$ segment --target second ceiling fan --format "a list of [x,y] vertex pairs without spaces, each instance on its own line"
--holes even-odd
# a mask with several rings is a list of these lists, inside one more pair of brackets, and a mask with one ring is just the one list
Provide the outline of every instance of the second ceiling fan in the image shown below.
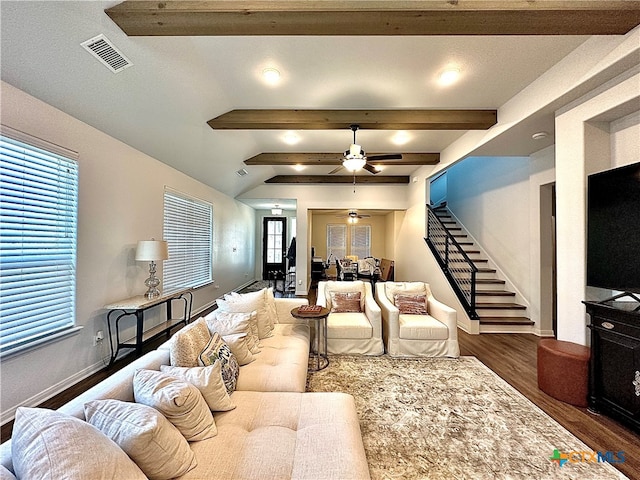
[[356,144],[356,133],[360,125],[354,124],[349,127],[353,133],[353,142],[350,146],[349,150],[345,151],[342,165],[328,173],[333,175],[343,169],[346,169],[354,174],[357,170],[364,169],[373,174],[379,173],[379,171],[370,161],[380,162],[386,160],[397,160],[402,159],[402,154],[390,154],[366,156],[365,152],[360,145]]

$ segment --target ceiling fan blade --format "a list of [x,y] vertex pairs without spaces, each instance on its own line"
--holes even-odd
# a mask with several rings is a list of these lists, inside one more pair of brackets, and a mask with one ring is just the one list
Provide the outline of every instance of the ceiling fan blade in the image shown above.
[[402,159],[402,154],[384,154],[382,155],[375,155],[369,156],[368,155],[367,160],[371,161],[390,160],[397,160]]
[[328,173],[331,174],[329,175],[334,174],[338,172],[344,168],[341,164],[340,166],[337,167]]
[[374,166],[369,164],[370,163],[366,163],[362,168],[373,174],[377,174],[379,173],[378,169]]
[[360,214],[359,213],[358,218],[362,219],[365,218],[370,218],[371,216],[372,215],[364,214]]

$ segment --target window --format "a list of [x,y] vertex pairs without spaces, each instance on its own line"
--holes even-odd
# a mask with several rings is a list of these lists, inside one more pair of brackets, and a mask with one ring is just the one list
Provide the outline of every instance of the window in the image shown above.
[[350,254],[358,256],[359,260],[370,256],[371,230],[371,225],[351,225],[351,247]]
[[162,288],[165,293],[187,288],[197,287],[212,282],[212,225],[213,221],[212,204],[169,189],[165,189],[164,198],[164,224],[163,239],[168,242],[169,258],[163,265],[163,281]]
[[342,224],[327,224],[327,255],[328,259],[332,254],[334,259],[340,259],[345,257],[347,244],[346,237],[347,232],[346,225]]
[[44,342],[63,334],[75,326],[75,306],[78,182],[77,154],[4,127],[0,139],[0,350],[3,355]]

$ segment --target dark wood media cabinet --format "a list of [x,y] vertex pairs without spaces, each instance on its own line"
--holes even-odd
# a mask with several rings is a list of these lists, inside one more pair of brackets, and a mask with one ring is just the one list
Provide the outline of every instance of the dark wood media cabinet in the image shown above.
[[588,327],[591,331],[591,353],[588,403],[591,410],[607,414],[640,433],[640,304],[636,302],[616,302],[612,301],[594,302],[585,302],[586,310],[591,320]]

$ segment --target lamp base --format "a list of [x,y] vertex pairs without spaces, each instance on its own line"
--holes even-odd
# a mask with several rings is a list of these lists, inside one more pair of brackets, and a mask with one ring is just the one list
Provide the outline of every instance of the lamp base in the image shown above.
[[149,271],[150,277],[145,281],[145,285],[149,288],[148,289],[144,296],[149,299],[155,298],[160,296],[161,292],[158,288],[160,281],[155,275],[156,271],[156,265],[154,261],[150,261]]

